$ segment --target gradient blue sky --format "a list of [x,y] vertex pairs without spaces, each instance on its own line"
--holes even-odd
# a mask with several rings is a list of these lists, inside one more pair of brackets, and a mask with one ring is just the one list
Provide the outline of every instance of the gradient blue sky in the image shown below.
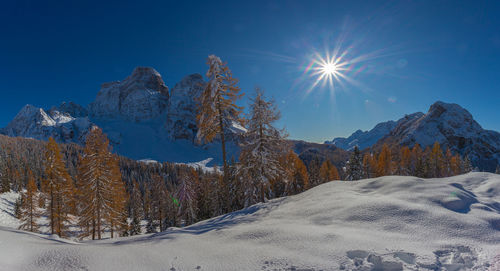
[[[255,86],[260,86],[277,101],[283,117],[279,124],[286,127],[292,138],[320,142],[339,136],[346,136],[358,129],[370,129],[377,123],[418,111],[426,111],[435,100],[458,103],[470,111],[485,129],[500,130],[500,2],[496,1],[231,1],[224,2],[210,1],[191,2],[184,1],[115,1],[2,1],[0,8],[0,127],[5,126],[26,103],[46,108],[67,100],[86,105],[93,100],[103,82],[121,80],[131,73],[135,66],[152,66],[161,73],[169,88],[189,73],[206,73],[205,59],[210,54],[216,54],[228,63],[243,90],[250,94]],[[356,83],[345,82],[332,93],[329,87],[318,86],[306,95],[307,90],[315,80],[303,72],[314,52],[324,53],[337,45],[343,41],[341,48],[348,51],[346,59],[369,55],[369,59],[356,65],[348,74]]]

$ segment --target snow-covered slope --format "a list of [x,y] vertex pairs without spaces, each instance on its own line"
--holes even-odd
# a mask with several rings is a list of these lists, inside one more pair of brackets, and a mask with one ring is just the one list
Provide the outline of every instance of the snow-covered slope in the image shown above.
[[343,149],[347,150],[351,150],[357,145],[360,149],[364,149],[373,145],[379,140],[390,133],[394,128],[402,122],[411,119],[415,119],[420,117],[424,114],[419,112],[414,114],[408,115],[401,119],[397,121],[390,121],[379,123],[375,127],[368,131],[357,130],[350,136],[346,138],[340,137],[335,138],[331,141],[326,141],[325,144],[332,144]]
[[472,116],[467,110],[456,104],[440,102],[440,101],[432,105],[427,113],[417,118],[410,118],[405,121],[399,122],[394,129],[377,143],[379,148],[383,143],[394,144],[407,145],[411,147],[417,143],[424,147],[431,146],[434,142],[438,141],[443,149],[450,148],[453,152],[457,152],[463,155],[467,155],[472,161],[474,165],[479,166],[482,170],[494,171],[497,164],[500,164],[500,132],[485,130],[474,120]]
[[0,264],[8,270],[262,270],[500,270],[500,175],[472,172],[465,175],[440,179],[423,179],[393,176],[350,182],[337,181],[324,184],[298,195],[277,199],[236,212],[201,222],[185,228],[172,228],[162,233],[108,240],[74,243],[61,240],[52,240],[46,236],[16,231],[8,228],[0,228]]

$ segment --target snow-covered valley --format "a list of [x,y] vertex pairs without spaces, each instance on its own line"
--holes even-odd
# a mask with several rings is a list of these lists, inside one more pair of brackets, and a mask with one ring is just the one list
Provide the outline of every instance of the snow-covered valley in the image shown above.
[[[359,270],[500,270],[500,175],[485,173],[470,173],[465,175],[439,179],[421,179],[413,177],[390,176],[353,182],[335,181],[321,185],[300,194],[254,205],[246,209],[197,223],[185,228],[169,228],[166,232],[105,240],[76,242],[13,229],[11,204],[1,204],[0,223],[0,270]],[[1,194],[2,203],[9,197],[5,194]]]

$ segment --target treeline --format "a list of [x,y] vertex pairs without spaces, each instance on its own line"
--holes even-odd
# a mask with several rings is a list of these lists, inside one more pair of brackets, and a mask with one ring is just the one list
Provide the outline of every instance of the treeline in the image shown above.
[[473,170],[471,163],[468,157],[463,158],[458,154],[454,154],[448,149],[444,152],[437,141],[432,147],[428,146],[423,150],[418,143],[411,149],[407,146],[394,146],[391,148],[385,143],[379,153],[367,152],[363,155],[356,146],[346,166],[346,180],[355,180],[391,175],[414,176],[425,178],[436,178],[453,176],[469,172]]
[[[45,146],[36,140],[0,137],[0,191],[22,191],[16,213],[22,221],[21,228],[37,232],[40,215],[47,217],[51,232],[62,236],[77,235],[101,240],[104,232],[110,233],[111,237],[163,231],[172,226],[184,226],[206,219],[244,208],[256,203],[279,197],[297,194],[317,185],[342,178],[349,180],[396,174],[424,177],[442,177],[469,171],[470,163],[449,152],[443,153],[437,143],[433,148],[422,151],[418,145],[410,150],[406,147],[396,150],[385,146],[379,154],[367,153],[363,156],[356,147],[345,168],[340,170],[329,160],[312,159],[307,166],[291,148],[286,138],[286,131],[275,128],[275,122],[280,119],[280,114],[273,100],[268,100],[259,88],[250,100],[248,115],[244,116],[236,102],[242,95],[227,65],[214,55],[208,57],[208,81],[200,99],[197,118],[198,124],[197,141],[207,143],[216,140],[220,141],[223,160],[222,170],[208,172],[183,165],[168,163],[142,163],[112,154],[108,139],[98,127],[93,128],[87,137],[85,148],[75,145],[59,145],[52,138]],[[247,128],[239,140],[241,151],[238,161],[227,161],[225,148],[227,131],[236,126]],[[140,224],[146,220],[145,230]],[[76,227],[80,230],[74,232],[69,230]]]

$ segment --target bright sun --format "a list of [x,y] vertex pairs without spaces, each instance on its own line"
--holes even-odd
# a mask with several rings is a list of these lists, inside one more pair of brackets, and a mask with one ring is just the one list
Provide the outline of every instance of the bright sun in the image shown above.
[[323,73],[328,75],[332,75],[337,72],[337,67],[335,63],[333,63],[329,62],[322,65],[321,69]]

